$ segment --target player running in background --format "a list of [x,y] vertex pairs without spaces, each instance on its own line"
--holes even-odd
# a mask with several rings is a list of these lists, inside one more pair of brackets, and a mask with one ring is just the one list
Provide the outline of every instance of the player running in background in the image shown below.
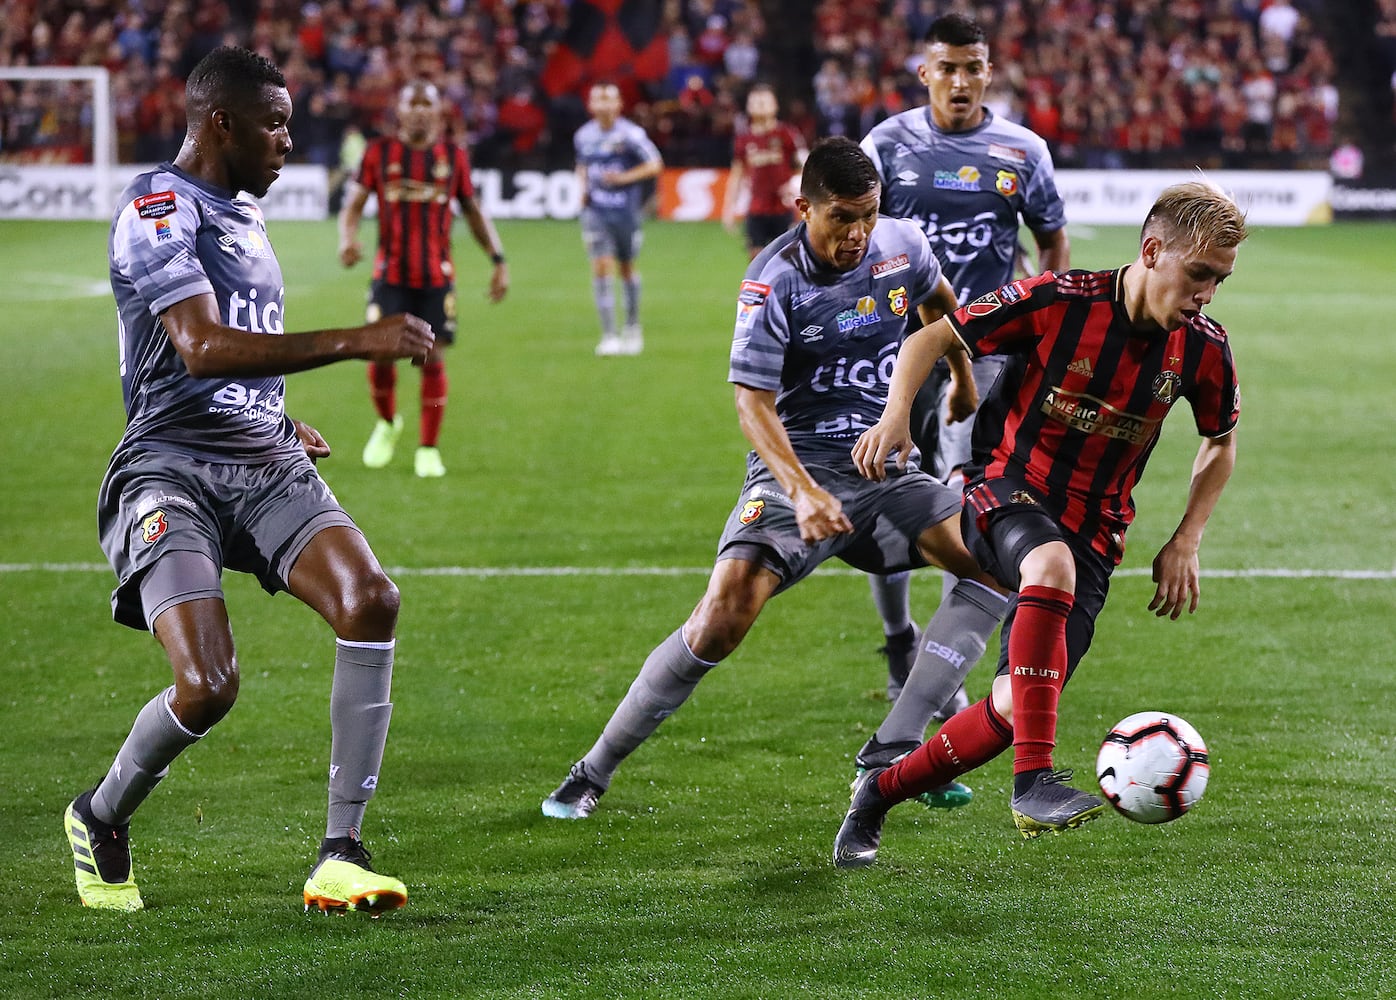
[[778,120],[778,101],[770,85],[758,84],[748,92],[746,104],[748,127],[734,138],[734,153],[724,198],[721,221],[729,231],[735,232],[738,209],[745,197],[745,238],[750,260],[794,223],[791,207],[786,200],[785,190],[808,154],[803,138],[794,128]]
[[[1015,277],[1020,219],[1033,232],[1041,270],[1064,271],[1070,263],[1063,202],[1055,186],[1053,164],[1046,143],[1032,131],[994,115],[982,102],[993,71],[985,30],[978,23],[957,12],[934,20],[925,36],[924,60],[917,73],[927,89],[928,104],[888,118],[873,128],[861,143],[883,179],[883,214],[913,220],[923,228],[961,304],[1010,282]],[[910,697],[898,701],[918,648],[910,608],[908,574],[870,578],[875,603],[883,620],[889,671],[888,694],[898,705],[880,731],[880,740],[907,748],[923,739],[928,722],[945,705],[943,719],[968,703],[962,691],[952,693],[951,703],[926,701],[941,686],[922,679],[911,683]],[[952,487],[961,488],[975,418],[953,422],[948,419],[946,366],[940,364],[918,395],[912,411],[912,430],[924,465]],[[973,360],[974,378],[981,400],[1003,367],[1003,356],[986,355]],[[956,586],[953,577],[944,578],[945,592]]]
[[[920,307],[928,321],[955,307],[954,296],[917,225],[878,216],[880,185],[872,164],[851,140],[840,137],[817,143],[806,162],[797,207],[802,223],[773,242],[750,264],[739,292],[730,368],[740,426],[752,446],[745,485],[726,524],[706,593],[686,622],[654,649],[594,745],[542,805],[545,816],[578,820],[590,815],[621,762],[688,698],[704,675],[737,648],[770,598],[796,584],[833,556],[866,571],[883,572],[934,564],[993,587],[961,543],[958,526],[962,497],[910,463],[871,484],[858,476],[849,449],[881,411],[908,310]],[[951,657],[976,661],[1001,618],[951,596],[926,629]],[[966,413],[974,403],[967,355],[960,354],[954,372],[970,394],[961,400]]]
[[1010,358],[979,414],[962,524],[964,539],[983,567],[1020,596],[1005,623],[999,669],[990,696],[951,717],[930,740],[889,768],[871,768],[854,782],[851,806],[835,840],[834,864],[851,868],[874,862],[886,811],[924,788],[940,785],[1014,748],[1012,814],[1024,837],[1073,828],[1105,811],[1103,800],[1065,785],[1071,772],[1053,770],[1058,700],[1063,685],[1087,651],[1135,510],[1131,495],[1174,402],[1186,398],[1202,437],[1181,522],[1153,561],[1154,594],[1148,607],[1161,617],[1196,611],[1199,594],[1199,548],[1205,526],[1234,468],[1240,398],[1229,342],[1224,329],[1201,312],[1234,269],[1239,245],[1247,236],[1244,215],[1227,195],[1202,181],[1166,188],[1145,218],[1137,260],[1115,271],[1047,273],[988,293],[907,339],[894,372],[885,414],[853,449],[858,470],[874,482],[883,480],[890,455],[904,459],[914,444],[908,422],[913,399],[937,358],[965,347],[975,356],[1005,352]]
[[[635,264],[643,241],[641,228],[645,181],[658,176],[664,166],[658,149],[638,124],[620,115],[622,104],[619,88],[612,84],[597,84],[589,90],[588,109],[593,118],[575,132],[576,171],[582,190],[581,234],[591,263],[594,300],[603,332],[595,351],[599,355],[637,355],[643,350],[643,333],[640,318],[641,279]],[[624,325],[618,328],[612,276],[618,272],[623,293],[625,314]]]
[[433,348],[432,330],[421,319],[399,314],[359,328],[284,335],[284,280],[258,208],[239,191],[265,196],[292,147],[287,127],[293,109],[283,76],[267,59],[243,49],[222,47],[200,60],[186,81],[187,135],[176,159],[138,176],[121,196],[109,239],[110,274],[120,322],[120,370],[128,423],[101,485],[98,510],[101,543],[119,579],[111,601],[116,622],[154,633],[169,659],[175,682],[144,705],[104,779],[70,803],[64,817],[80,898],[91,907],[134,911],[144,905],[132,871],[128,832],[131,817],[179,754],[201,738],[233,707],[241,678],[221,585],[224,568],[254,574],[268,592],[287,591],[325,618],[337,636],[330,704],[332,730],[326,834],[302,896],[307,907],[380,911],[404,905],[407,891],[398,879],[374,873],[360,835],[366,806],[377,786],[388,725],[399,592],[311,463],[330,451],[315,429],[285,416],[285,375],[348,358],[397,357],[424,360]]
[[[446,471],[437,446],[448,394],[444,348],[454,343],[457,326],[457,307],[451,251],[452,201],[458,205],[476,242],[494,265],[487,294],[493,303],[503,299],[509,287],[509,274],[499,236],[475,198],[466,150],[442,139],[442,100],[435,85],[419,80],[402,87],[397,101],[397,134],[375,138],[368,145],[339,217],[339,260],[350,268],[363,257],[357,233],[369,194],[377,198],[378,242],[368,300],[367,318],[370,323],[384,315],[405,312],[427,319],[437,338],[436,345],[421,371],[420,434],[414,464],[417,477],[442,477]],[[379,418],[361,456],[367,468],[382,468],[390,462],[404,425],[396,404],[396,368],[392,359],[372,359],[367,367],[373,403]]]

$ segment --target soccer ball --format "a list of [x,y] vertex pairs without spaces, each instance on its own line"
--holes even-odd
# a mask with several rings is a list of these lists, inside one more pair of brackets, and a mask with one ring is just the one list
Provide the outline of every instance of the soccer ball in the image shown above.
[[1174,715],[1149,711],[1130,715],[1112,728],[1103,741],[1097,758],[1096,773],[1103,795],[1122,815],[1135,822],[1155,824],[1171,821],[1184,814],[1201,798],[1208,781],[1210,769],[1207,747],[1198,732],[1184,720]]

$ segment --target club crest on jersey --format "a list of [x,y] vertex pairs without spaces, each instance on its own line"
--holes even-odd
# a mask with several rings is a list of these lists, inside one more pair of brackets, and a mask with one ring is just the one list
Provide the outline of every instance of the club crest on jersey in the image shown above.
[[748,525],[756,521],[761,515],[764,510],[765,504],[764,500],[756,499],[746,501],[743,506],[739,515],[739,520],[741,524]]
[[889,307],[896,316],[901,317],[907,313],[909,306],[909,299],[904,285],[888,291],[888,296]]
[[1182,383],[1181,374],[1167,370],[1160,373],[1153,382],[1152,387],[1153,395],[1158,401],[1167,405],[1171,405],[1177,397]]
[[1037,500],[1032,494],[1025,490],[1013,490],[1009,497],[1009,502],[1014,504],[1037,505]]
[[144,518],[141,524],[141,540],[148,545],[154,543],[165,534],[168,528],[168,523],[166,512],[162,509],[157,509]]
[[860,328],[878,323],[881,319],[876,302],[871,296],[863,296],[858,301],[854,308],[842,311],[836,315],[837,330],[841,333],[848,333]]
[[968,304],[965,308],[967,315],[973,318],[981,318],[990,314],[1000,308],[1003,304],[996,292],[988,292]]
[[909,256],[904,253],[891,258],[874,263],[871,268],[871,275],[875,279],[897,273],[910,267]]
[[962,191],[979,191],[980,171],[972,165],[964,165],[954,172],[943,170],[936,171],[934,177],[934,187],[940,189]]
[[1012,197],[1018,193],[1019,185],[1017,174],[1008,170],[998,170],[995,188],[1006,197]]

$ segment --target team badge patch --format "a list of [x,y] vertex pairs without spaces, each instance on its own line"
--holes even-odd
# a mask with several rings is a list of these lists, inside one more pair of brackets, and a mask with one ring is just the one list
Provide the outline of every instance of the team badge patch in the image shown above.
[[143,519],[141,526],[141,540],[147,544],[152,544],[165,534],[168,528],[167,516],[163,509],[157,509]]
[[1017,194],[1019,190],[1019,184],[1017,174],[1008,170],[998,170],[995,188],[1006,197],[1011,197]]
[[764,500],[757,499],[747,501],[743,506],[739,515],[739,520],[741,524],[748,525],[756,521],[761,515],[764,510],[765,504]]
[[1014,490],[1010,495],[1009,502],[1015,504],[1037,505],[1037,499],[1030,493],[1024,490]]
[[1164,371],[1157,376],[1152,385],[1153,395],[1158,401],[1167,405],[1171,405],[1177,397],[1182,381],[1181,377],[1178,373],[1171,371]]
[[1002,306],[1002,302],[995,292],[989,292],[976,299],[965,307],[966,314],[973,318],[981,318],[990,314]]
[[889,290],[888,295],[889,306],[894,314],[899,317],[904,316],[908,310],[909,306],[909,299],[904,285],[899,287]]

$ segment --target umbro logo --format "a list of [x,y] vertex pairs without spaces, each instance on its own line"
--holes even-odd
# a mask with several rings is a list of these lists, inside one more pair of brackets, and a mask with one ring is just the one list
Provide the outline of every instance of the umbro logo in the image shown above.
[[1068,366],[1067,371],[1074,374],[1082,375],[1089,378],[1094,374],[1092,366],[1089,357],[1083,357],[1074,361]]

